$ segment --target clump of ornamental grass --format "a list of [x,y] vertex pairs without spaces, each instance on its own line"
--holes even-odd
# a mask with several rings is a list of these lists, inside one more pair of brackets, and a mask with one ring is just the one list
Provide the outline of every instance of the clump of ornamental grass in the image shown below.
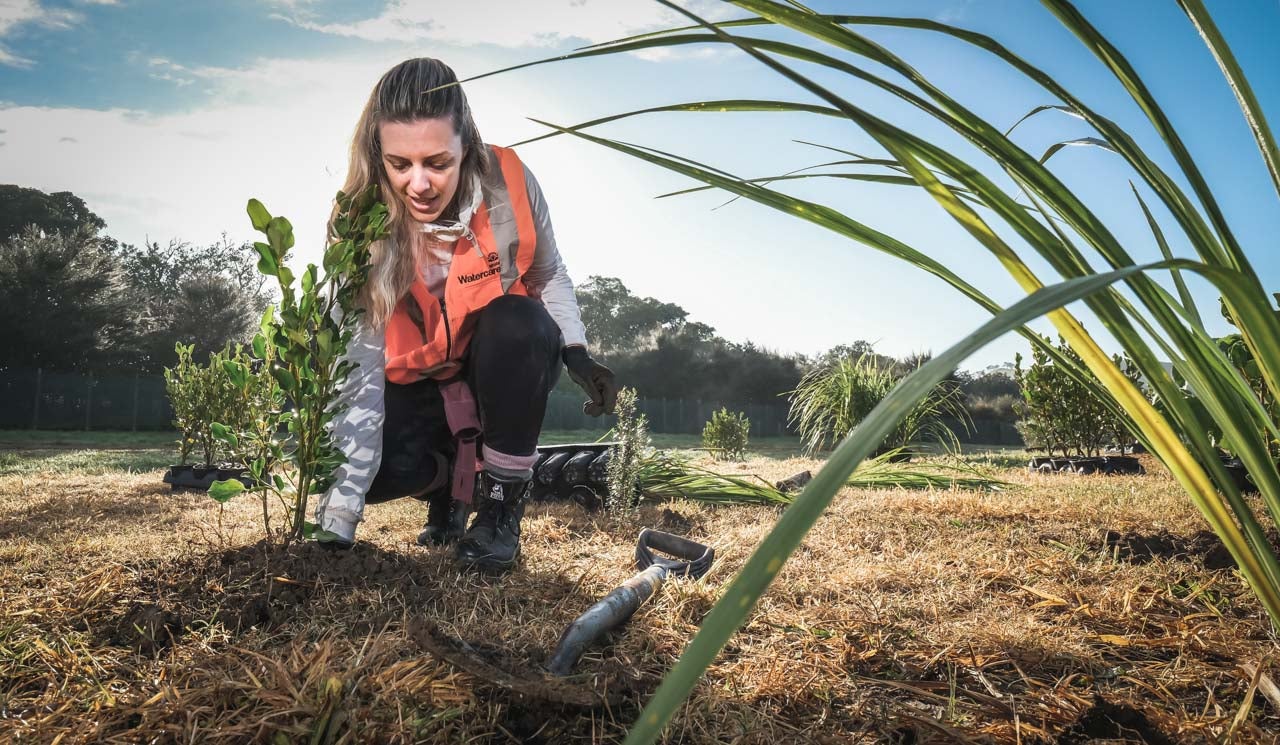
[[[600,45],[557,60],[695,43],[730,44],[817,101],[759,100],[698,101],[640,109],[554,130],[608,147],[805,220],[900,259],[944,281],[992,315],[990,320],[908,376],[843,441],[796,505],[762,541],[734,584],[722,595],[695,639],[636,720],[629,743],[653,742],[860,462],[882,446],[904,417],[969,355],[1010,331],[1017,331],[1098,396],[1170,472],[1226,548],[1273,623],[1280,628],[1280,560],[1267,534],[1280,514],[1280,472],[1268,445],[1276,427],[1265,407],[1207,332],[1182,276],[1186,271],[1213,283],[1257,364],[1260,380],[1280,398],[1280,320],[1248,253],[1235,232],[1214,189],[1155,94],[1119,48],[1068,0],[1042,0],[1052,14],[1115,79],[1144,114],[1164,147],[1143,147],[1112,113],[1097,110],[1054,77],[993,37],[929,19],[819,14],[801,5],[770,0],[736,0],[752,17],[714,24],[673,3],[665,3],[695,24]],[[715,112],[770,111],[841,120],[873,140],[879,149],[871,159],[834,146],[818,145],[849,158],[829,165],[876,166],[886,172],[840,172],[841,177],[917,187],[999,262],[1027,296],[1006,308],[942,261],[832,206],[792,196],[693,158],[597,137],[582,131],[596,124],[657,111]],[[1010,76],[1039,85],[1044,99],[1016,123],[987,121],[902,56],[862,34],[867,25],[910,29],[910,33],[942,36],[1000,60]],[[1124,239],[1050,168],[1049,159],[1073,145],[1098,146],[1132,169],[1135,204],[1152,231],[1146,246]],[[1178,4],[1227,80],[1276,192],[1280,195],[1280,149],[1244,71],[1202,0],[1179,0]],[[855,80],[876,87],[952,133],[950,141],[921,137],[865,107],[874,97],[845,98],[838,83]],[[1013,139],[1014,128],[1029,117],[1067,112],[1088,125],[1087,136],[1052,144],[1038,157]],[[1069,306],[1082,300],[1152,388],[1156,406],[1111,359]],[[1248,501],[1218,455],[1216,429],[1228,440],[1260,491],[1260,502]],[[1062,355],[1026,324],[1046,314],[1080,361]],[[796,32],[755,37],[741,29],[756,24]],[[1167,359],[1194,394],[1189,398],[1163,366]],[[1188,245],[1196,258],[1174,258],[1170,245]],[[1157,280],[1172,278],[1176,296]],[[824,75],[808,78],[814,64]]]
[[[851,433],[897,385],[902,377],[892,365],[886,364],[875,355],[865,354],[856,357],[841,357],[822,364],[807,373],[790,395],[789,424],[798,430],[809,454],[813,455],[833,447]],[[958,439],[943,420],[950,419],[965,423],[969,420],[963,404],[963,394],[957,386],[945,381],[938,384],[921,400],[908,410],[902,420],[882,442],[880,452],[904,447],[917,440],[932,440],[949,450],[958,450]]]

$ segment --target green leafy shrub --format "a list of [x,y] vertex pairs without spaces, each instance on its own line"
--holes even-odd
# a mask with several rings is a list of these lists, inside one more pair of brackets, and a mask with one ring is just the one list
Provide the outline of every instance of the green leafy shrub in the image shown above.
[[745,457],[749,439],[750,421],[743,412],[730,412],[723,406],[719,411],[714,412],[710,420],[706,422],[702,434],[702,446],[710,451],[714,458],[740,460]]
[[[285,262],[295,242],[290,222],[285,217],[271,215],[255,198],[246,207],[255,229],[267,236],[267,242],[254,243],[260,272],[276,280],[282,297],[278,308],[269,308],[252,343],[256,368],[273,378],[278,387],[263,391],[254,426],[246,427],[244,422],[219,428],[221,441],[252,456],[248,466],[260,482],[253,488],[267,504],[272,494],[283,502],[289,515],[290,526],[284,533],[284,543],[307,536],[329,541],[336,537],[319,531],[304,519],[310,494],[323,494],[334,482],[334,472],[346,459],[333,441],[329,426],[338,411],[334,404],[338,389],[353,366],[343,358],[361,314],[355,300],[368,275],[370,244],[386,236],[387,211],[374,186],[357,195],[337,194],[338,208],[323,258],[323,273],[312,263],[297,278]],[[216,483],[209,494],[220,501],[228,500],[246,489],[237,480]],[[254,373],[242,362],[232,361],[226,366],[240,391]],[[271,463],[288,464],[280,473],[267,473]],[[287,427],[288,438],[277,437],[277,427]]]
[[[798,430],[810,455],[814,455],[833,446],[849,434],[897,385],[902,376],[893,365],[884,363],[875,354],[862,354],[856,357],[848,356],[830,360],[808,372],[790,395],[789,423]],[[893,432],[883,442],[877,453],[904,447],[914,441],[928,439],[953,450],[958,448],[958,439],[942,419],[947,418],[967,423],[969,419],[963,405],[963,395],[955,384],[944,381],[936,386],[926,397],[910,410]]]
[[[1033,361],[1029,368],[1023,369],[1021,355],[1017,355],[1015,362],[1015,379],[1020,387],[1022,399],[1015,408],[1020,418],[1016,425],[1028,448],[1045,450],[1051,456],[1058,452],[1065,456],[1098,456],[1107,444],[1128,445],[1133,441],[1128,420],[1116,414],[1098,394],[1098,382],[1088,385],[1067,371],[1064,365],[1054,363],[1043,348],[1036,346],[1033,350]],[[1137,387],[1142,388],[1140,376],[1132,364],[1116,355],[1112,360]],[[1082,359],[1060,338],[1056,351],[1063,357],[1082,366]]]
[[175,414],[174,424],[181,434],[179,443],[180,463],[185,464],[193,451],[198,450],[203,454],[205,468],[215,465],[222,450],[211,426],[217,420],[226,418],[230,412],[236,412],[236,393],[224,368],[224,362],[239,352],[229,347],[222,352],[211,354],[207,364],[199,364],[192,359],[194,345],[179,344],[175,348],[179,359],[174,368],[164,368],[166,391]]
[[201,375],[192,359],[193,345],[184,345],[179,343],[174,346],[179,359],[173,368],[164,368],[163,372],[167,397],[174,414],[173,425],[179,432],[178,444],[180,457],[180,464],[185,465],[198,441],[201,417],[199,409],[203,401],[198,390],[201,384],[199,379]]

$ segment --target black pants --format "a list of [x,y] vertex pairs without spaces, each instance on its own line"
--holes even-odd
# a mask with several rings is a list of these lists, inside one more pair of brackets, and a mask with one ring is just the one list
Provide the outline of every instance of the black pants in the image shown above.
[[[539,301],[523,296],[505,295],[494,299],[481,312],[464,361],[464,373],[477,400],[484,442],[489,448],[511,455],[529,455],[535,451],[549,394],[559,378],[562,340],[558,326]],[[429,379],[406,385],[386,382],[384,400],[385,417],[380,468],[366,497],[366,503],[378,503],[405,496],[425,499],[433,495],[425,493],[433,483],[448,488],[448,473],[440,474],[440,464],[452,461],[455,447],[437,382]]]

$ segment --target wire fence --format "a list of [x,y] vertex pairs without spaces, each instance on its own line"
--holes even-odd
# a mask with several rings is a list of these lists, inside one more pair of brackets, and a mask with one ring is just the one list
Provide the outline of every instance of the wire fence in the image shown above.
[[[173,415],[166,394],[162,375],[105,375],[9,369],[0,371],[0,429],[91,430],[173,430]],[[647,417],[650,432],[661,434],[700,434],[713,413],[722,407],[744,413],[750,421],[750,436],[759,437],[793,434],[787,425],[787,407],[781,402],[747,403],[689,399],[640,398],[637,407]],[[613,417],[592,418],[581,411],[585,394],[555,389],[549,398],[543,425],[544,430],[606,430],[613,426]],[[959,422],[946,422],[962,443],[1021,445],[1022,440],[1011,422],[991,419],[975,419],[967,431]]]

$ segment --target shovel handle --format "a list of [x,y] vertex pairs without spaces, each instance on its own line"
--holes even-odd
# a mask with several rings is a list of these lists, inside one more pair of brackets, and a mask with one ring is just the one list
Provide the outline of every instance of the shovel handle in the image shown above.
[[653,566],[635,575],[584,612],[566,628],[551,659],[546,666],[547,670],[557,676],[568,676],[586,649],[607,632],[626,621],[638,608],[662,586],[668,573],[664,567]]
[[[659,565],[678,575],[700,578],[709,570],[714,559],[714,549],[683,537],[661,531],[645,528],[640,532],[636,549],[636,558],[637,566],[642,569],[655,565]],[[655,549],[676,558],[657,557],[651,552]]]

